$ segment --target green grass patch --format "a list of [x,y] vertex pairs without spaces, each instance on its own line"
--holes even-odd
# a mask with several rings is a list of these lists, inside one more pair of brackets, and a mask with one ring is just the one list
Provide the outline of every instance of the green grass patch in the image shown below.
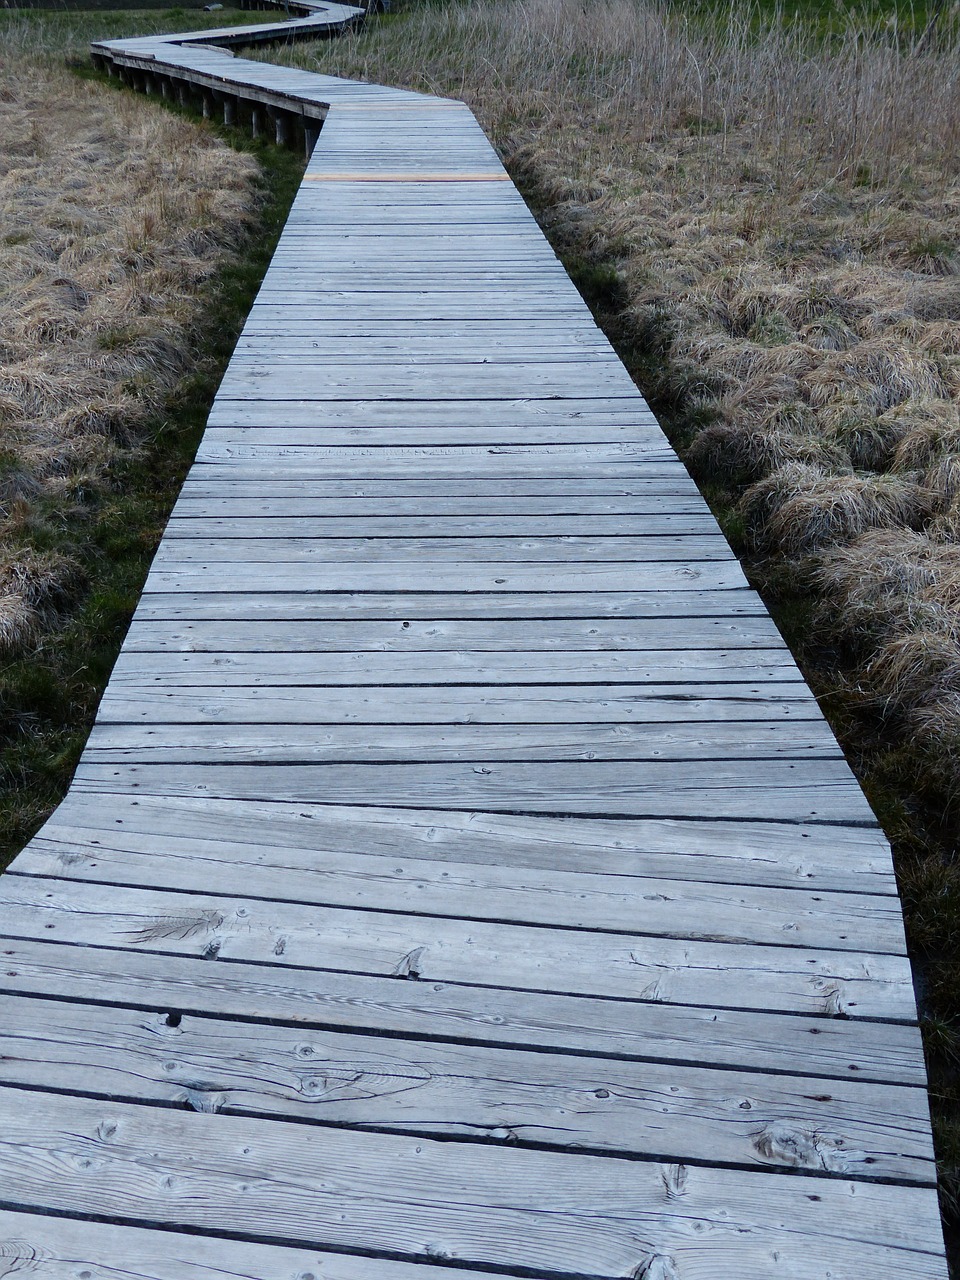
[[[932,38],[937,32],[957,23],[957,15],[952,5],[940,0],[852,0],[848,3],[836,3],[832,0],[751,0],[752,29],[759,31],[770,24],[801,25],[828,40],[832,37],[842,37],[853,28],[874,35],[888,35],[911,44],[924,37]],[[708,22],[724,22],[743,13],[742,0],[673,0],[672,8]]]

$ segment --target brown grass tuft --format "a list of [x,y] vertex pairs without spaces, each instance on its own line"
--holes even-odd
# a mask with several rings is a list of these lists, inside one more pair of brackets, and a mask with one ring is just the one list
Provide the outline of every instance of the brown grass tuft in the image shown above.
[[812,436],[764,425],[753,427],[723,421],[704,428],[696,437],[687,452],[688,461],[698,474],[721,479],[729,484],[738,485],[753,483],[785,467],[788,463],[815,464],[829,461],[830,454],[823,442]]
[[776,547],[793,556],[804,556],[819,551],[832,544],[852,541],[870,529],[912,526],[920,523],[927,509],[924,490],[919,484],[899,476],[871,477],[829,474],[819,468],[794,464],[782,468],[749,489],[743,499],[742,508],[749,533],[755,545],[764,549]]
[[66,556],[53,552],[39,553],[29,548],[22,548],[15,552],[7,552],[0,561],[0,649],[16,651],[33,642],[42,628],[52,626],[74,602],[83,584],[83,578],[76,564]]
[[864,410],[878,415],[909,400],[947,399],[948,393],[938,364],[906,345],[878,338],[865,340],[850,350],[826,354],[819,366],[805,378],[805,390],[814,408],[824,408],[839,401],[847,404],[854,402]]
[[113,93],[17,49],[14,28],[0,63],[0,486],[0,642],[7,650],[27,644],[72,601],[76,586],[66,560],[29,550],[30,509],[54,503],[69,539],[70,511],[79,502],[96,498],[114,461],[136,446],[178,382],[196,366],[191,329],[199,313],[199,290],[250,222],[255,162],[223,145],[212,134],[137,97]]
[[866,675],[875,691],[890,705],[897,708],[912,707],[941,700],[946,696],[960,696],[960,647],[954,634],[946,630],[923,628],[889,639],[866,667]]

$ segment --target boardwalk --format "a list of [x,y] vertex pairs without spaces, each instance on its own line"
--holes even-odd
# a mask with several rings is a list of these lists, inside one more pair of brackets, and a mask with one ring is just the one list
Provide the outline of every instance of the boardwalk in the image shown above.
[[889,850],[809,691],[689,479],[464,105],[230,58],[215,48],[153,39],[101,46],[99,54],[149,89],[165,77],[219,104],[325,123],[279,247],[230,365],[68,798],[0,881],[2,946],[0,1271],[66,1280],[443,1280],[451,1275],[676,1280],[945,1280],[922,1057]]

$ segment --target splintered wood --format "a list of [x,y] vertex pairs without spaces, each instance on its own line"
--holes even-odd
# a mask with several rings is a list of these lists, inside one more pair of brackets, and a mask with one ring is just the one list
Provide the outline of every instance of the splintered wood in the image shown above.
[[[47,1277],[173,1280],[440,1280],[450,1274],[658,1280],[946,1280],[916,1005],[888,847],[807,686],[685,472],[464,105],[228,57],[204,35],[99,44],[99,57],[256,102],[301,101],[327,117],[287,227],[221,388],[68,798],[0,881],[3,952],[0,1033],[0,1258]],[[331,25],[355,12],[326,5]]]

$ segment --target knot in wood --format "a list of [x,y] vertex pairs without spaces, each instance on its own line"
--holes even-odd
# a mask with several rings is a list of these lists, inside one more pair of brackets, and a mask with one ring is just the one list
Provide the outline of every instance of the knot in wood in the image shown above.
[[393,970],[391,976],[397,978],[405,978],[415,980],[420,979],[421,960],[426,949],[423,945],[412,950],[402,957]]
[[635,1269],[630,1280],[681,1280],[679,1271],[673,1257],[665,1254],[657,1254],[652,1256]]
[[688,1170],[683,1164],[661,1166],[661,1176],[667,1200],[674,1200],[683,1197],[687,1192]]
[[39,1270],[46,1255],[34,1246],[23,1240],[0,1241],[0,1277],[12,1276],[19,1273]]
[[753,1145],[759,1156],[768,1162],[792,1167],[837,1173],[847,1172],[852,1166],[866,1161],[865,1153],[848,1150],[842,1138],[787,1123],[775,1123],[767,1126],[753,1137]]

